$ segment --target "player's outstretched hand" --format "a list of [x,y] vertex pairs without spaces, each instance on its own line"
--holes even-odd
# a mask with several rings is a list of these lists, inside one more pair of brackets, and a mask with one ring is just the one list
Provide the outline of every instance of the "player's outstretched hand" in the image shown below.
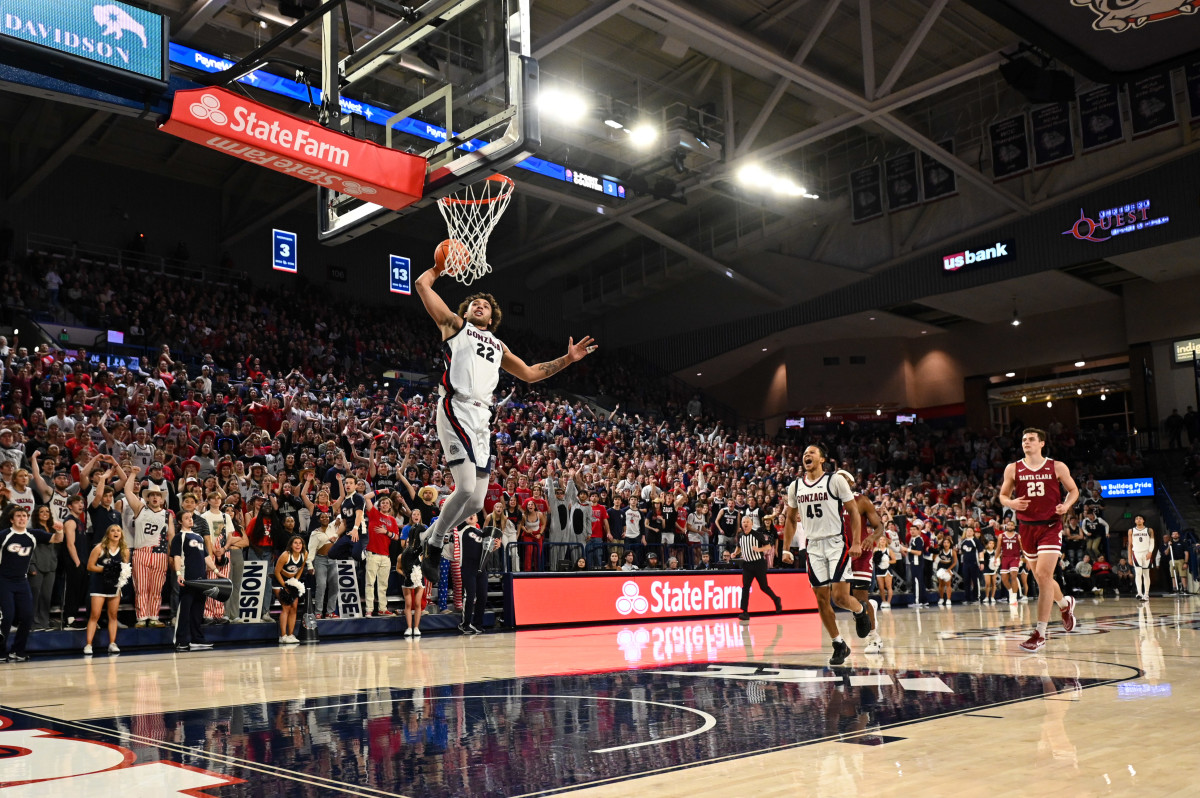
[[571,362],[577,362],[587,355],[595,351],[598,347],[591,336],[586,336],[577,343],[575,343],[573,338],[569,338],[568,353],[568,357]]

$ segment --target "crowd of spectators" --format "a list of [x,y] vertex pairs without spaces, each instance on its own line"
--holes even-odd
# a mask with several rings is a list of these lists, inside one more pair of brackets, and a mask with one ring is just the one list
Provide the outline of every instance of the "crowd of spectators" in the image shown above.
[[[395,525],[366,523],[380,509],[404,525],[430,520],[453,487],[433,429],[436,394],[431,387],[388,385],[385,369],[438,374],[437,333],[422,313],[368,308],[317,296],[312,290],[194,283],[186,280],[151,282],[135,272],[36,256],[27,263],[24,304],[60,304],[97,327],[124,329],[154,348],[133,367],[108,368],[103,357],[0,340],[5,418],[0,436],[0,508],[27,501],[36,506],[83,492],[88,507],[109,488],[119,514],[122,493],[160,485],[169,511],[227,514],[229,530],[209,551],[212,569],[236,547],[247,557],[278,558],[294,534],[327,547],[329,521],[341,515],[343,532],[372,536]],[[550,382],[551,393],[505,379],[497,396],[495,465],[482,524],[500,528],[506,550],[492,565],[510,570],[689,569],[731,567],[737,527],[743,515],[781,539],[787,485],[796,477],[804,445],[820,440],[877,506],[889,535],[882,545],[902,578],[932,586],[933,567],[905,568],[900,563],[931,558],[946,538],[957,550],[966,535],[987,542],[1008,518],[996,495],[1004,465],[1020,457],[1018,420],[1005,432],[930,425],[834,424],[772,438],[732,429],[625,357],[597,354]],[[1143,466],[1128,436],[1115,426],[1073,430],[1051,426],[1046,453],[1070,464],[1082,490],[1079,511],[1068,520],[1065,565],[1119,555],[1097,515],[1102,508],[1096,477],[1132,473]],[[536,358],[557,353],[557,345],[524,333],[500,332],[516,352]],[[89,547],[105,532],[88,519],[83,519]],[[614,397],[610,411],[580,395]],[[398,557],[397,545],[357,546]],[[73,546],[59,560],[78,561],[80,546]],[[216,623],[227,614],[211,607],[207,616]],[[385,600],[375,604],[375,614],[390,614]],[[65,503],[51,523],[67,521]],[[130,513],[123,513],[127,537],[132,534]],[[771,567],[783,567],[782,558],[771,552]],[[51,600],[64,603],[61,585]],[[3,289],[19,289],[9,276]]]

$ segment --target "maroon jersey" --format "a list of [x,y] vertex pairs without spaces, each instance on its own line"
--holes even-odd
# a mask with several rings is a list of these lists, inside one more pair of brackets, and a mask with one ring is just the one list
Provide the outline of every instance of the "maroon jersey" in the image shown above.
[[1014,534],[1011,537],[1005,533],[1003,533],[997,537],[1002,567],[1007,568],[1010,564],[1015,568],[1019,562],[1020,551],[1018,535]]
[[1047,458],[1040,469],[1035,470],[1028,467],[1023,459],[1015,463],[1016,499],[1027,498],[1030,502],[1026,509],[1017,513],[1017,520],[1027,522],[1047,522],[1057,520],[1056,506],[1061,502],[1062,494],[1058,478],[1055,472],[1055,461]]

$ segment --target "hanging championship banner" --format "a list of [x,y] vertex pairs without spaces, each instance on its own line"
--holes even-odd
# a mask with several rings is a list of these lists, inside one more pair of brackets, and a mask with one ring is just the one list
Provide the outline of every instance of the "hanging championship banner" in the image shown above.
[[238,619],[244,621],[254,621],[263,616],[263,603],[268,584],[268,572],[269,560],[253,560],[248,558],[244,560],[237,611]]
[[1074,157],[1074,145],[1071,127],[1070,103],[1056,103],[1033,109],[1030,113],[1034,167],[1039,168],[1070,160]]
[[920,183],[917,170],[917,153],[914,151],[897,156],[886,161],[885,166],[888,207],[889,211],[895,211],[919,204]]
[[883,215],[883,207],[881,177],[881,171],[878,163],[852,172],[849,177],[851,198],[852,222],[857,223]]
[[998,181],[1010,178],[1030,170],[1028,139],[1024,115],[1022,114],[989,125],[989,135],[994,179]]
[[1146,135],[1175,125],[1177,121],[1170,72],[1164,72],[1129,83],[1128,88],[1132,132],[1135,137]]
[[341,618],[355,618],[362,617],[361,595],[357,570],[353,560],[338,560],[336,570],[336,581],[337,611]]
[[1200,119],[1200,60],[1185,65],[1184,75],[1189,106],[1189,119],[1194,120]]
[[1093,151],[1121,141],[1124,137],[1117,86],[1102,86],[1077,95],[1083,152]]
[[[957,191],[956,184],[956,176],[953,171],[926,153],[921,152],[922,187],[924,200],[928,202],[946,197],[955,195]],[[939,143],[940,148],[951,154],[955,152],[952,138]]]

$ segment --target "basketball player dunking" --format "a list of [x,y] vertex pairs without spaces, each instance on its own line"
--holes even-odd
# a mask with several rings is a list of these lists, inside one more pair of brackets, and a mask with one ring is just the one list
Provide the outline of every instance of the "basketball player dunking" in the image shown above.
[[474,293],[460,304],[457,314],[452,312],[432,286],[445,267],[436,266],[425,271],[416,281],[416,289],[425,308],[441,332],[445,371],[440,383],[436,415],[437,433],[447,465],[454,477],[455,488],[442,507],[441,514],[429,530],[421,567],[426,581],[436,585],[439,577],[441,549],[445,535],[471,515],[483,510],[491,467],[491,433],[492,395],[497,385],[500,368],[529,383],[544,380],[597,349],[591,336],[585,336],[579,343],[569,338],[568,353],[554,360],[530,366],[510,351],[494,334],[503,316],[494,296],[486,293]]
[[[850,594],[851,559],[862,554],[860,513],[850,487],[842,476],[824,471],[827,454],[823,444],[807,446],[803,454],[804,471],[787,489],[787,512],[784,530],[783,561],[790,563],[794,559],[789,547],[795,534],[797,520],[802,518],[807,540],[807,568],[823,624],[833,641],[833,652],[829,665],[841,665],[850,654],[850,648],[840,635],[831,601],[855,614],[856,634],[861,638],[871,633],[871,623],[867,608]],[[850,541],[846,539],[842,514],[844,508],[848,518]]]
[[[870,528],[870,533],[861,541],[862,553],[851,560],[851,582],[852,596],[867,608],[871,627],[864,650],[865,654],[877,654],[881,652],[882,641],[877,630],[877,603],[869,598],[869,593],[873,570],[873,562],[877,541],[883,536],[885,528],[873,502],[865,495],[855,494],[851,503],[857,506],[863,524]],[[856,477],[846,470],[838,470],[837,474],[842,476],[853,491],[856,484]],[[846,536],[850,534],[848,514],[844,513]]]
[[[1066,464],[1044,457],[1045,431],[1029,427],[1023,431],[1021,442],[1025,458],[1006,466],[1000,498],[1002,504],[1016,511],[1022,552],[1030,563],[1039,588],[1037,626],[1029,639],[1020,644],[1022,649],[1035,653],[1045,645],[1047,628],[1053,602],[1060,608],[1064,632],[1070,632],[1075,628],[1074,599],[1063,594],[1053,575],[1061,553],[1062,517],[1078,499],[1079,491]],[[1062,500],[1060,485],[1068,492]]]
[[1134,569],[1137,598],[1141,601],[1149,601],[1150,577],[1150,570],[1154,553],[1155,535],[1153,528],[1145,526],[1145,517],[1139,514],[1134,519],[1135,525],[1127,532],[1127,544],[1128,560]]

